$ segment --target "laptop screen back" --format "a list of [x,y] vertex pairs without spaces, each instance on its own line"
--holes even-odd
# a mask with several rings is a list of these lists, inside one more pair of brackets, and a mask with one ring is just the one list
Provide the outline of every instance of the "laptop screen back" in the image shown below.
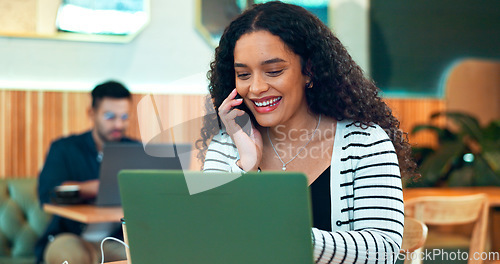
[[312,263],[311,220],[309,195],[306,178],[303,174],[290,172],[279,172],[247,173],[218,187],[190,195],[184,173],[188,174],[192,181],[197,178],[204,182],[209,177],[234,179],[230,173],[212,173],[169,171],[125,171],[120,172],[119,181],[132,263],[181,263],[185,264],[196,263],[212,264],[235,263],[243,264],[268,263]]
[[127,169],[152,169],[175,170],[179,170],[183,168],[189,168],[190,162],[190,158],[191,144],[162,144],[148,145],[148,153],[146,153],[142,144],[136,143],[109,143],[104,146],[103,151],[103,158],[101,163],[99,179],[100,181],[98,193],[96,199],[96,205],[101,206],[120,206],[121,203],[117,176],[120,170]]

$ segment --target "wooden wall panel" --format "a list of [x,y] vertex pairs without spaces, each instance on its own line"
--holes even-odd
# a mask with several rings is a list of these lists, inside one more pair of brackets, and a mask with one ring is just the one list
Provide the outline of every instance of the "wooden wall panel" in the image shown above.
[[10,91],[9,92],[4,93],[4,103],[2,107],[4,112],[4,127],[5,129],[3,137],[3,141],[4,151],[3,155],[4,165],[3,173],[7,174],[7,175],[11,173],[12,168],[11,163],[12,165],[12,157],[10,153],[11,146],[10,144],[12,140],[10,130],[14,130],[11,123],[10,116],[12,116],[12,100]]
[[[43,151],[43,157],[44,159],[47,152],[52,141],[59,136],[63,135],[63,106],[66,102],[63,101],[63,93],[57,92],[44,92],[41,99],[42,107],[42,113],[40,122],[42,123],[42,129],[37,132],[42,134],[42,139],[41,143]],[[35,171],[32,175],[37,175],[39,171]],[[40,169],[42,164],[38,164]]]
[[5,152],[6,154],[5,141],[6,143],[5,134],[6,129],[7,131],[6,114],[6,101],[5,97],[6,91],[4,90],[0,90],[0,175],[6,175],[6,159]]
[[26,131],[27,129],[26,138],[27,144],[26,151],[26,162],[27,176],[33,175],[32,173],[37,171],[40,163],[43,162],[43,149],[40,145],[40,139],[38,131],[43,129],[41,121],[38,117],[40,112],[39,110],[39,99],[41,96],[41,92],[27,92],[29,101],[27,99],[26,105],[28,118],[26,124],[27,122]]
[[[16,91],[0,90],[0,122],[4,125],[0,127],[0,178],[29,177],[36,177],[41,169],[51,142],[60,137],[75,133],[80,133],[91,128],[92,124],[87,114],[90,103],[89,93],[65,92]],[[158,108],[162,125],[166,129],[173,127],[179,128],[180,134],[176,132],[176,141],[193,142],[198,138],[204,109],[205,95],[155,95],[154,97]],[[409,131],[415,124],[427,122],[430,114],[445,108],[444,101],[433,99],[386,99],[387,104],[392,107],[395,114],[400,120],[402,130]],[[134,94],[132,99],[133,103],[130,119],[130,125],[127,135],[137,139],[141,138],[138,122],[137,104],[143,99],[151,95],[141,94]],[[412,144],[433,144],[434,140],[431,135],[421,135],[410,138]],[[199,169],[201,165],[194,157],[192,169]],[[146,116],[149,122],[155,121],[152,117]],[[193,155],[197,154],[196,150]]]
[[[404,131],[409,133],[409,141],[412,145],[425,146],[436,146],[437,139],[433,133],[423,131],[413,135],[410,132],[415,125],[422,124],[430,122],[430,115],[437,112],[445,110],[445,104],[442,100],[436,99],[385,99],[386,102],[393,111],[393,114],[397,117],[400,122],[400,128]],[[437,120],[436,125],[443,125],[443,120]]]
[[26,128],[26,111],[25,104],[26,93],[18,91],[12,93],[12,110],[10,118],[10,123],[15,132],[11,133],[11,138],[9,144],[11,144],[11,161],[14,165],[13,168],[15,172],[16,170],[21,177],[27,174],[25,169],[24,162],[15,162],[19,160],[24,160],[24,151],[26,144],[25,140]]
[[68,95],[66,103],[67,107],[67,121],[63,123],[66,125],[64,130],[64,134],[75,133],[86,130],[92,126],[92,123],[88,115],[91,103],[91,96],[87,93],[66,93]]
[[145,95],[141,94],[134,94],[132,97],[132,105],[130,113],[130,120],[129,127],[126,133],[128,137],[139,139],[140,135],[137,120],[137,110],[136,112],[138,100],[139,101]]
[[[87,112],[90,106],[91,101],[89,93],[65,92],[49,92],[0,90],[0,123],[4,125],[0,127],[0,178],[11,178],[36,177],[42,167],[51,142],[60,137],[83,132],[91,128],[92,124]],[[167,129],[171,122],[183,123],[202,116],[204,96],[192,95],[156,95],[157,100],[164,109],[164,125]],[[137,117],[137,103],[147,95],[143,94],[134,94],[132,98],[133,103],[130,119],[130,126],[126,136],[141,140]],[[194,122],[194,126],[184,129],[181,136],[177,140],[185,142],[193,142],[198,137],[202,122]],[[196,160],[194,160],[192,169],[201,167]]]
[[12,117],[15,113],[14,114],[13,108],[14,102],[13,93],[7,93],[5,98],[6,102],[6,116],[5,125],[9,130],[6,131],[5,137],[5,141],[4,143],[6,147],[5,158],[6,169],[5,173],[12,174],[14,165],[15,165],[12,158],[13,146],[13,142],[14,138],[13,135],[17,129],[12,123]]

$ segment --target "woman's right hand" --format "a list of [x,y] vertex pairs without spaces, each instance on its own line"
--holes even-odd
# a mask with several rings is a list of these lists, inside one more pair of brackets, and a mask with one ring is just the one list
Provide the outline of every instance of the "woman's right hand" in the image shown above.
[[243,103],[243,99],[235,99],[237,92],[235,88],[222,103],[219,108],[218,111],[219,116],[224,124],[227,133],[231,137],[237,148],[240,156],[240,160],[236,162],[238,166],[245,171],[257,170],[262,157],[263,144],[261,134],[253,125],[249,117],[247,120],[250,127],[250,135],[244,132],[240,125],[237,124],[235,120],[238,116],[242,116],[248,113],[235,107]]

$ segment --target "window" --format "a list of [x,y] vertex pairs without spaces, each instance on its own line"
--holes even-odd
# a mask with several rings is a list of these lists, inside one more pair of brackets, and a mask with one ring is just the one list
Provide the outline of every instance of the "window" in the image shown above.
[[[197,0],[196,11],[196,26],[199,32],[211,46],[217,46],[224,29],[229,23],[245,9],[255,3],[261,3],[268,2],[271,0]],[[328,8],[329,0],[282,0],[282,2],[298,5],[303,7],[315,15],[327,25],[329,25],[328,20]]]
[[143,0],[108,0],[104,1],[96,0],[63,0],[59,8],[56,21],[56,27],[61,31],[94,34],[124,35],[133,34],[139,31],[148,21],[148,14]]

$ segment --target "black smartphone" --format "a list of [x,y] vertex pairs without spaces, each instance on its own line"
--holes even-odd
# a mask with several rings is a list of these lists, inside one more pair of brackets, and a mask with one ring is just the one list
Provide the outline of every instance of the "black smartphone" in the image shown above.
[[[245,110],[247,110],[243,101],[242,103],[234,108],[238,109],[243,110],[246,112],[248,112]],[[234,99],[242,99],[242,96],[237,93],[237,94]]]
[[[246,133],[249,134],[251,126],[248,125],[252,118],[251,119],[251,115],[249,115],[250,112],[246,106],[244,102],[241,103],[241,104],[235,107],[234,108],[242,110],[246,112],[248,114],[244,114],[243,116],[236,117],[236,119],[235,120],[237,124],[241,126]],[[244,98],[240,95],[238,93],[235,97],[235,99],[240,99]]]

